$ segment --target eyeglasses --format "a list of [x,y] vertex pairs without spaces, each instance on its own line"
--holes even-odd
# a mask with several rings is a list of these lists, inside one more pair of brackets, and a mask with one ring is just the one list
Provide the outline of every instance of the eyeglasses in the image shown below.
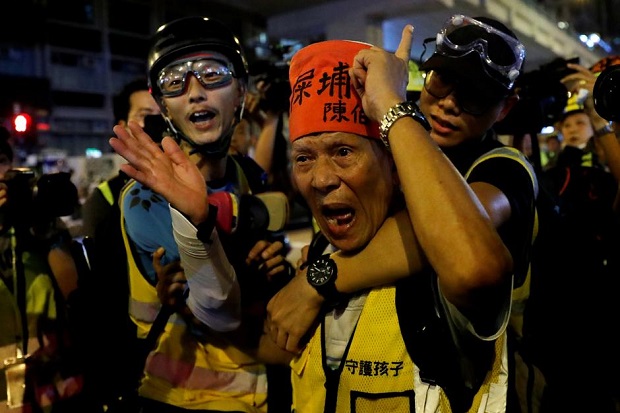
[[473,115],[482,115],[492,107],[498,103],[500,99],[484,96],[478,88],[472,85],[461,84],[457,79],[446,74],[441,74],[432,69],[426,75],[424,85],[424,89],[431,95],[436,98],[441,99],[449,95],[454,91],[459,107],[464,111]]
[[[473,51],[479,54],[484,63],[504,77],[505,83],[508,89],[513,86],[525,58],[525,46],[515,38],[487,24],[463,15],[453,15],[445,24],[437,35],[436,42],[436,52],[449,57],[460,57]],[[478,30],[460,30],[468,26],[473,26],[472,28]]]
[[177,61],[166,67],[159,74],[158,86],[164,97],[173,97],[181,95],[185,92],[187,85],[187,78],[190,73],[194,75],[205,89],[216,89],[228,85],[232,82],[234,75],[229,65],[222,61],[209,58],[201,58],[203,59]]

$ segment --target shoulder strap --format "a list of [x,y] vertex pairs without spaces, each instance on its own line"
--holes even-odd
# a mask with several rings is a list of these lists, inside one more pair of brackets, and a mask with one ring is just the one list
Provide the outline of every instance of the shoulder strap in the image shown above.
[[474,168],[486,160],[500,157],[512,159],[521,164],[526,170],[531,178],[534,189],[534,193],[537,195],[539,191],[537,178],[533,166],[521,152],[515,148],[506,146],[503,146],[490,150],[475,160],[474,162],[465,174],[465,178],[469,177]]
[[140,356],[142,360],[146,360],[149,353],[155,346],[159,337],[164,330],[167,323],[170,317],[174,312],[170,306],[162,305],[153,323],[145,340],[141,349],[142,353]]

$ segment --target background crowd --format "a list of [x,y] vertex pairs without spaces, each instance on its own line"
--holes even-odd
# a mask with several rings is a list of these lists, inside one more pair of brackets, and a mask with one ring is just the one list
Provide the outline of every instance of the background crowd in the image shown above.
[[[39,176],[14,164],[9,133],[3,129],[0,143],[0,325],[0,358],[5,361],[0,382],[8,389],[0,411],[67,412],[252,412],[395,411],[620,412],[620,340],[616,331],[620,316],[620,131],[594,107],[596,77],[620,59],[611,55],[590,68],[567,62],[570,74],[556,80],[566,86],[567,104],[556,117],[556,133],[544,137],[520,130],[499,137],[494,129],[519,101],[519,77],[527,52],[509,27],[489,18],[454,15],[439,30],[434,53],[419,67],[425,74],[424,86],[413,102],[407,102],[407,69],[412,42],[421,41],[407,25],[395,53],[349,40],[317,42],[294,54],[284,77],[280,68],[248,61],[233,32],[216,20],[194,16],[169,22],[152,35],[147,76],[128,83],[114,101],[116,125],[109,144],[128,162],[91,192],[83,204],[67,173]],[[297,262],[291,261],[287,229],[312,228],[312,236]],[[70,233],[60,217],[72,215],[83,222],[78,234]]]

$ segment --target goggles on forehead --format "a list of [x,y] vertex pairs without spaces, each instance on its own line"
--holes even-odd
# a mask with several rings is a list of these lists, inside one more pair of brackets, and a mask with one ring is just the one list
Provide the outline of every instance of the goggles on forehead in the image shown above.
[[187,85],[188,74],[193,74],[205,89],[216,89],[230,84],[234,76],[233,72],[227,63],[211,58],[199,58],[197,59],[188,59],[174,62],[166,67],[160,72],[158,80],[158,86],[163,96],[168,97],[173,97],[181,95],[185,92]]
[[[512,87],[520,72],[520,69],[525,58],[525,48],[522,43],[515,38],[487,24],[463,15],[453,15],[444,25],[436,37],[436,52],[449,57],[461,57],[475,50],[485,64],[503,76],[509,82],[504,82],[508,89]],[[507,62],[506,50],[510,51],[509,56],[514,57]],[[483,38],[480,30],[484,30],[488,35]],[[460,30],[469,26],[470,30]]]

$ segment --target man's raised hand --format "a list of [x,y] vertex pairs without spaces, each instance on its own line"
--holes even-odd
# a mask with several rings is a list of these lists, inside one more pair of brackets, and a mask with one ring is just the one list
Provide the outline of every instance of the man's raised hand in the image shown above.
[[118,125],[114,127],[115,137],[111,137],[109,142],[113,149],[130,163],[121,165],[121,170],[131,177],[164,197],[172,206],[189,217],[194,224],[198,224],[206,219],[208,213],[207,190],[205,179],[197,167],[181,149],[177,143],[170,137],[165,137],[162,141],[161,147],[150,138],[137,123],[130,121],[128,125],[130,131]]

